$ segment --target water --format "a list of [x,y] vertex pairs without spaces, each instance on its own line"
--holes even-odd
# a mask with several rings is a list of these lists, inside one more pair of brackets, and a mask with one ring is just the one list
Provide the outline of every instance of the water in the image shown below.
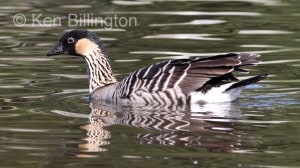
[[[167,167],[300,167],[299,153],[300,149],[299,123],[300,119],[299,72],[300,61],[299,50],[300,35],[299,30],[300,3],[296,1],[267,0],[261,1],[250,0],[230,1],[157,1],[153,0],[141,1],[75,1],[71,2],[49,1],[17,1],[0,2],[0,77],[0,149],[1,167]],[[122,17],[129,18],[136,18],[137,25],[132,26],[108,25],[83,27],[96,32],[106,44],[114,71],[119,79],[138,68],[161,60],[187,57],[212,55],[220,53],[245,51],[260,53],[262,62],[259,66],[250,68],[252,73],[244,76],[266,73],[271,75],[265,80],[247,88],[239,101],[231,104],[197,106],[188,110],[180,107],[115,107],[97,104],[91,107],[87,99],[88,87],[85,64],[82,59],[64,56],[54,57],[44,56],[55,44],[64,31],[80,27],[68,25],[68,15],[78,16],[85,13],[104,18]],[[23,14],[26,18],[26,24],[17,26],[12,23],[14,14]],[[93,17],[85,23],[92,23]],[[17,23],[23,23],[20,17]]]

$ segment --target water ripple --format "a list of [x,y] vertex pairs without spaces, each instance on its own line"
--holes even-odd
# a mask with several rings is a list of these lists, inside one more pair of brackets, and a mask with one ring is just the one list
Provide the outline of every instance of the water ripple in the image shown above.
[[133,5],[145,5],[152,4],[152,2],[150,1],[129,1],[117,0],[113,0],[112,3],[118,5],[132,6]]
[[131,14],[138,15],[140,14],[145,15],[143,14],[150,15],[169,15],[188,16],[259,16],[263,15],[261,13],[253,12],[240,12],[236,11],[226,12],[210,12],[192,11],[149,11],[135,12],[131,12],[119,11],[121,12],[116,11],[114,12],[103,12],[103,14]]
[[90,5],[64,5],[60,6],[60,8],[69,9],[79,9],[92,8],[92,6]]
[[121,59],[123,60],[119,59],[115,59],[114,62],[135,62],[142,61],[139,59]]
[[53,110],[50,112],[57,114],[68,117],[77,118],[89,118],[89,115],[82,114],[71,112],[64,111],[60,110]]
[[215,38],[209,37],[213,35],[209,34],[159,34],[157,35],[144,36],[143,38],[148,39],[182,39],[199,40],[212,40],[210,41],[217,40],[225,40],[222,38]]
[[64,74],[50,74],[50,75],[59,77],[63,77],[71,79],[84,79],[88,77],[85,75],[78,75]]
[[5,127],[0,127],[1,132],[2,131],[15,132],[28,132],[35,133],[40,132],[38,133],[43,132],[47,132],[50,130],[36,129],[23,128],[19,128]]
[[[127,29],[115,28],[99,28],[95,29],[87,29],[88,31],[97,32],[125,32],[126,30]],[[74,29],[65,29],[64,32],[67,32],[72,30]],[[116,40],[115,38],[107,38],[109,39]],[[102,41],[104,38],[101,37]]]
[[207,19],[196,19],[198,20],[193,20],[189,22],[175,23],[170,23],[156,24],[152,24],[148,25],[151,27],[155,27],[172,26],[181,26],[198,25],[210,25],[219,24],[227,22],[228,21],[223,20]]
[[279,34],[277,35],[282,34],[290,34],[294,33],[290,31],[276,30],[241,30],[237,33],[239,34],[252,35],[274,35]]
[[114,0],[113,3],[119,5],[142,5],[153,4],[153,2],[188,2],[195,2],[193,1],[200,2],[230,2],[234,1],[241,2],[245,2],[261,4],[268,6],[282,5],[282,2],[278,0],[145,0],[141,1],[137,0],[133,1],[119,0]]
[[275,64],[286,63],[299,62],[300,60],[300,59],[291,59],[287,60],[279,60],[265,61],[258,63],[261,64]]
[[43,61],[47,61],[54,60],[49,58],[44,58],[28,57],[17,57],[19,58],[13,57],[8,57],[6,58],[0,58],[0,61],[17,61],[28,62]]
[[284,48],[284,46],[276,45],[262,44],[242,44],[244,45],[240,45],[240,47],[249,48]]
[[[78,93],[85,93],[89,91],[88,89],[64,89],[64,90],[58,93],[55,94],[58,95],[70,94],[73,93],[71,94]],[[75,95],[71,95],[75,97],[77,96]],[[63,97],[66,98],[68,97]]]

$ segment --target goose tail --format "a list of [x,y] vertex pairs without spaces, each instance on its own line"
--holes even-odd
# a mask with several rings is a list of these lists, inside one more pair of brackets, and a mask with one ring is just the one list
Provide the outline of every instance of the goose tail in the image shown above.
[[245,86],[250,84],[255,83],[266,78],[268,74],[262,74],[242,80],[233,83],[229,83],[216,87],[211,88],[211,89],[204,93],[200,91],[191,92],[189,95],[188,99],[191,104],[196,103],[201,103],[199,104],[208,103],[219,103],[235,101],[240,95],[243,90],[244,90]]

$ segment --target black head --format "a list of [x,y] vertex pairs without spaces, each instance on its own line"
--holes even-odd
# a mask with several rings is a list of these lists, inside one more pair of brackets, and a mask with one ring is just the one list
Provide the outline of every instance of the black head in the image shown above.
[[84,30],[71,30],[73,31],[66,32],[61,38],[58,44],[51,50],[47,53],[47,56],[51,56],[56,55],[65,54],[77,56],[85,56],[85,53],[90,52],[88,51],[94,48],[97,47],[101,48],[102,51],[105,52],[103,46],[102,48],[102,43],[95,33]]

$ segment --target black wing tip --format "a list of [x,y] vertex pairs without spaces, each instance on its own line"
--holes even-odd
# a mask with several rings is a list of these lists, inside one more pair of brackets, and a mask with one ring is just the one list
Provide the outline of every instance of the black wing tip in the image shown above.
[[225,92],[230,90],[236,88],[248,85],[254,83],[258,82],[266,78],[269,75],[266,73],[258,75],[245,79],[240,81],[236,83],[235,83],[225,90]]

